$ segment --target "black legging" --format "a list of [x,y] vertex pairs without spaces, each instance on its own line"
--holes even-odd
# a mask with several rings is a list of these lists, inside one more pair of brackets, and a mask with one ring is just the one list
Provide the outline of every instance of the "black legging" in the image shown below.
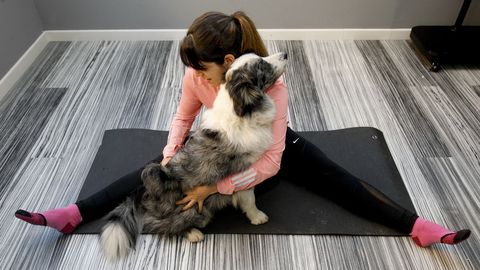
[[328,158],[319,148],[290,129],[288,128],[286,136],[286,146],[282,157],[281,168],[279,174],[286,174],[287,178],[299,185],[305,186],[308,190],[316,193],[332,201],[353,213],[373,221],[380,223],[404,233],[410,233],[415,221],[418,216],[394,202],[384,194],[369,184],[354,176]]
[[[142,167],[121,177],[108,186],[85,199],[76,202],[82,217],[82,222],[88,222],[94,220],[103,216],[113,209],[126,199],[127,196],[129,195],[142,185],[141,174],[145,166]],[[155,162],[160,163],[163,159],[163,155],[161,155],[146,163],[145,165]]]
[[[357,178],[338,165],[333,162],[317,147],[288,128],[286,136],[286,146],[282,157],[281,168],[278,175],[290,172],[294,173],[288,179],[294,180],[296,184],[302,185],[324,197],[329,199],[353,213],[385,225],[404,233],[410,233],[415,221],[418,216],[397,204],[369,184]],[[76,203],[80,210],[84,222],[99,218],[111,210],[125,199],[128,195],[142,184],[140,177],[143,167],[122,177],[104,189],[87,198]],[[150,162],[159,162],[163,159],[161,155]]]

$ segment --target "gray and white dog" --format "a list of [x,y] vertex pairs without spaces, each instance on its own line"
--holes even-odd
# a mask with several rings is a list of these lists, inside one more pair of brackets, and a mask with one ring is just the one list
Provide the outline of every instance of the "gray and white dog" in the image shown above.
[[225,75],[225,80],[221,85],[212,108],[205,111],[200,126],[189,138],[184,145],[169,162],[165,167],[159,164],[150,164],[145,167],[142,173],[143,186],[107,215],[107,224],[102,228],[101,240],[106,256],[113,259],[127,255],[129,250],[134,247],[138,236],[143,230],[151,233],[171,235],[183,235],[190,241],[194,242],[203,240],[204,236],[198,228],[203,228],[209,223],[216,211],[230,205],[241,208],[253,225],[268,222],[268,217],[256,207],[253,189],[237,192],[231,196],[219,194],[211,195],[206,199],[201,214],[194,208],[185,211],[174,203],[182,198],[184,192],[201,185],[211,185],[228,176],[245,170],[256,161],[270,147],[272,138],[272,123],[275,116],[275,107],[273,101],[265,92],[284,72],[287,58],[285,52],[261,58],[254,54],[247,54],[236,59]]

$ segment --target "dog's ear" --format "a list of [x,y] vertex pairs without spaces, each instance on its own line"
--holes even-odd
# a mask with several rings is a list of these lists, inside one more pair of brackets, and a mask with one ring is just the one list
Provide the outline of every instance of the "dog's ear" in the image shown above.
[[264,91],[274,84],[273,83],[278,79],[277,78],[274,67],[269,63],[261,58],[260,58],[249,66],[249,70],[252,75],[251,76],[252,82],[256,87],[262,91]]
[[233,106],[236,114],[241,117],[251,114],[255,107],[259,106],[261,104],[264,97],[261,91],[254,83],[250,74],[243,68],[242,68],[235,71],[232,75],[232,77],[226,86],[230,96],[233,102]]

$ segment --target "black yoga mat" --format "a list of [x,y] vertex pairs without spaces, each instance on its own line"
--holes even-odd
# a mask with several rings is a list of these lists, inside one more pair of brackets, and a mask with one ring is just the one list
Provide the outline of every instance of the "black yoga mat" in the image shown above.
[[[230,207],[219,212],[214,219],[203,231],[207,233],[256,234],[327,234],[397,236],[405,235],[389,228],[355,215],[324,198],[294,184],[295,179],[284,179],[278,176],[275,180],[268,179],[256,188],[257,207],[269,216],[269,222],[261,225],[251,225],[246,217],[240,211]],[[330,158],[355,175],[377,188],[405,208],[415,212],[413,205],[385,142],[382,132],[374,128],[361,127],[338,130],[315,132],[299,132],[299,134],[321,148]],[[160,154],[167,140],[168,132],[142,129],[119,129],[106,131],[92,166],[78,198],[83,199],[107,186],[116,179],[140,167]],[[99,232],[104,223],[100,220],[80,225],[74,233],[85,234]]]

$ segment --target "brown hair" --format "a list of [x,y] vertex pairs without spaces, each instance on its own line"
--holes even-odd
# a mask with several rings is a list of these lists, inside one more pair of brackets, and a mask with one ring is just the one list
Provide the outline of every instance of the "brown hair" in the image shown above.
[[267,50],[252,20],[243,11],[238,11],[229,16],[219,12],[208,12],[195,19],[188,31],[186,37],[181,41],[180,48],[180,56],[182,61],[186,66],[190,66],[198,70],[202,70],[206,68],[199,62],[214,62],[218,64],[223,64],[225,55],[229,54],[233,54],[236,58],[246,53],[254,53],[263,57],[268,56]]

